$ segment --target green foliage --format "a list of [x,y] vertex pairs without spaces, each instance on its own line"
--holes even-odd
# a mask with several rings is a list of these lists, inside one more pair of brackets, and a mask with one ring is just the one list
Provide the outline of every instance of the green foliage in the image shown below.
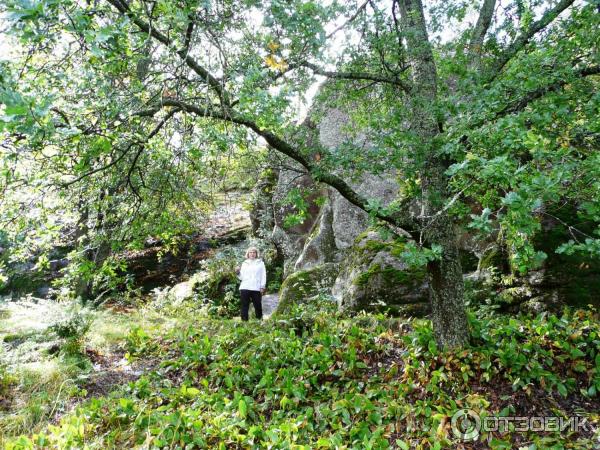
[[[311,304],[293,305],[288,314],[262,325],[225,321],[201,320],[188,327],[179,327],[166,335],[152,336],[137,329],[131,332],[127,345],[140,357],[161,357],[160,365],[131,384],[120,395],[92,399],[43,433],[15,438],[8,443],[8,449],[24,449],[42,446],[103,448],[148,445],[163,449],[178,446],[221,448],[232,446],[255,448],[342,448],[355,449],[418,448],[451,448],[460,444],[446,425],[456,410],[467,407],[482,415],[526,414],[521,403],[541,398],[576,396],[590,400],[597,398],[600,379],[600,328],[596,312],[567,311],[562,315],[469,317],[474,341],[465,349],[442,353],[436,346],[430,321],[412,320],[395,327],[380,316],[361,315],[350,319],[335,311],[335,305],[323,298]],[[510,445],[523,437],[540,446],[565,444],[582,449],[592,444],[592,437],[562,435],[557,431],[543,434],[507,432],[494,438]]]
[[152,341],[151,337],[142,326],[135,326],[127,335],[125,339],[125,348],[127,351],[126,355],[130,358],[143,354],[148,354],[157,348],[155,343]]
[[272,273],[269,273],[269,278],[267,286],[267,290],[271,292],[278,292],[281,288],[283,277],[283,267],[277,265]]
[[120,256],[109,256],[100,263],[96,263],[88,258],[86,255],[78,251],[74,251],[69,254],[69,264],[62,272],[63,276],[54,280],[53,285],[59,290],[61,298],[66,299],[75,299],[78,290],[82,284],[89,286],[89,293],[95,298],[99,300],[108,293],[114,293],[117,291],[129,290],[133,289],[131,276],[127,272],[127,263],[125,259]]
[[[446,143],[445,150],[455,155],[458,160],[447,172],[455,188],[463,190],[466,198],[481,205],[482,213],[471,214],[470,226],[485,235],[498,231],[511,253],[511,264],[514,271],[522,273],[539,266],[547,256],[534,247],[535,236],[540,234],[542,221],[551,217],[547,212],[562,208],[565,204],[580,207],[580,219],[568,223],[579,242],[564,245],[561,250],[594,252],[595,238],[581,234],[579,225],[587,220],[599,221],[586,207],[598,196],[598,184],[591,174],[598,170],[599,159],[594,149],[597,145],[594,137],[598,126],[597,115],[598,95],[588,93],[597,92],[597,78],[575,76],[568,61],[572,52],[591,45],[598,17],[592,6],[572,9],[571,20],[556,24],[546,41],[532,51],[519,54],[494,87],[478,89],[469,108],[478,118],[465,121],[464,126],[456,124],[456,139],[470,140],[468,152],[458,141]],[[542,95],[528,100],[531,92],[542,92],[544,86],[565,86],[565,88],[549,90]],[[526,102],[527,108],[513,107],[519,101]],[[469,207],[464,211],[457,215],[469,214]]]
[[[562,2],[513,2],[498,8],[476,56],[469,47],[475,2],[435,2],[428,4],[431,38],[421,40],[422,48],[404,45],[416,37],[406,16],[375,0],[358,9],[355,2],[278,1],[168,2],[118,2],[28,1],[10,0],[0,6],[13,56],[0,64],[0,191],[3,195],[0,220],[11,254],[5,265],[28,261],[47,266],[49,249],[62,234],[71,236],[82,260],[75,261],[65,282],[86,281],[99,293],[125,283],[119,261],[89,254],[108,245],[111,253],[141,248],[149,235],[166,240],[198,228],[212,206],[210,196],[215,189],[248,187],[267,153],[254,133],[262,134],[271,146],[306,162],[316,180],[358,181],[365,172],[380,173],[396,169],[403,179],[400,199],[386,208],[378,197],[363,204],[372,219],[399,213],[407,205],[422,206],[417,229],[426,239],[436,221],[449,220],[487,236],[497,234],[509,253],[513,273],[539,267],[547,254],[534,245],[550,210],[567,204],[577,208],[580,219],[597,225],[599,188],[597,32],[600,18],[594,3],[578,2],[538,34],[527,37],[538,15]],[[317,306],[292,306],[291,316],[259,326],[229,321],[200,320],[160,338],[135,327],[126,341],[131,357],[160,356],[163,362],[118,396],[92,400],[46,431],[14,439],[7,448],[247,447],[252,448],[454,448],[460,445],[449,432],[448,421],[456,409],[468,406],[484,414],[518,411],[522,397],[597,399],[599,386],[598,316],[595,312],[509,317],[490,315],[469,318],[473,341],[461,351],[441,352],[428,321],[410,321],[399,332],[384,326],[382,318],[351,320],[322,312]],[[283,141],[294,133],[297,101],[317,79],[308,61],[347,73],[368,73],[370,77],[337,77],[321,91],[328,107],[350,112],[352,128],[335,149],[322,149],[308,139]],[[234,262],[219,261],[192,303],[217,315],[232,315],[235,302]],[[574,242],[556,243],[561,256],[579,252],[598,257],[597,235],[583,236],[578,221],[566,223]],[[418,268],[443,256],[449,242],[433,242],[403,246],[404,258]],[[591,437],[526,434],[530,448],[592,447]],[[304,192],[293,189],[288,200],[293,207],[285,226],[304,222],[310,203]],[[20,431],[47,415],[48,398],[35,402]],[[518,440],[511,431],[490,440],[491,447],[508,448]],[[81,327],[75,323],[56,329],[72,339],[78,349]],[[431,42],[433,49],[425,68],[416,63]],[[456,23],[458,32],[442,38],[444,27]],[[436,130],[431,137],[421,131],[427,123]],[[149,22],[150,34],[134,18]],[[349,32],[341,46],[337,35]],[[35,387],[37,372],[27,384]]]
[[0,292],[2,292],[5,288],[7,285],[8,280],[9,282],[9,278],[6,271],[6,266],[4,262],[5,261],[0,261]]
[[0,398],[7,399],[9,398],[9,395],[14,386],[18,381],[16,377],[8,371],[6,364],[2,361],[0,364]]
[[557,254],[561,254],[572,255],[576,253],[583,253],[588,255],[594,258],[600,258],[600,239],[594,238],[586,238],[583,242],[575,243],[575,240],[570,240],[556,249]]
[[225,253],[218,257],[210,259],[203,268],[208,272],[207,280],[196,287],[196,298],[204,305],[208,306],[207,311],[209,315],[217,317],[233,317],[239,315],[239,281],[235,268],[239,265],[240,257],[234,253],[232,254]]
[[407,242],[400,256],[410,266],[414,268],[422,268],[426,266],[429,261],[437,260],[441,258],[442,250],[441,246],[433,244],[430,248],[417,246],[414,242]]
[[36,433],[57,422],[60,417],[72,411],[77,404],[92,396],[97,388],[109,390],[116,384],[120,384],[120,377],[124,373],[119,365],[122,357],[121,346],[125,344],[127,333],[136,326],[144,327],[148,335],[153,333],[153,327],[160,323],[167,328],[171,326],[162,315],[154,311],[132,311],[125,313],[111,309],[75,308],[69,303],[40,300],[36,303],[29,301],[4,301],[0,306],[0,340],[2,344],[0,351],[0,448],[5,448],[7,441],[24,433]]
[[[107,246],[112,254],[141,247],[149,236],[171,237],[190,232],[205,223],[214,191],[252,186],[269,155],[265,145],[293,159],[315,180],[328,183],[375,219],[412,229],[420,245],[408,246],[404,255],[412,265],[423,266],[442,257],[458,258],[451,229],[468,226],[487,237],[496,236],[508,250],[512,272],[522,274],[541,266],[549,253],[534,246],[551,209],[567,204],[579,208],[583,218],[598,225],[599,157],[597,33],[600,17],[593,2],[515,1],[491,10],[486,30],[474,30],[472,23],[482,2],[368,2],[359,7],[354,1],[319,2],[308,0],[281,1],[163,2],[74,2],[70,0],[10,1],[1,4],[11,55],[1,63],[0,108],[0,190],[3,194],[0,222],[9,234],[15,260],[47,263],[48,243],[60,235],[71,235],[73,247],[94,265],[76,264],[74,280],[87,280],[99,294],[122,284],[117,260],[90,254]],[[402,178],[399,198],[386,205],[385,194],[364,193],[359,187],[366,173]],[[286,201],[292,208],[283,225],[290,227],[304,223],[312,204],[307,192],[292,188]],[[568,222],[574,243],[557,243],[562,253],[582,252],[597,257],[598,239]],[[321,148],[315,123],[335,109],[350,116],[333,135],[333,144]],[[317,110],[298,132],[297,120],[300,103],[324,73],[330,80],[320,91]],[[464,329],[464,313],[458,305],[454,312],[461,320],[436,324],[463,323],[447,337]],[[233,290],[223,297],[223,315],[231,314]],[[457,270],[444,273],[459,278]],[[450,291],[431,298],[446,298]]]
[[[482,322],[473,322],[473,330],[474,346],[481,358],[500,364],[495,367],[485,365],[486,371],[485,378],[492,379],[502,376],[511,382],[513,390],[522,390],[530,392],[537,384],[549,392],[557,392],[563,397],[574,390],[585,397],[595,397],[600,387],[600,375],[598,339],[599,335],[595,325],[595,313],[585,312],[567,313],[560,317],[545,314],[541,314],[531,320],[526,320],[522,317],[513,318],[503,316],[491,321],[490,328]],[[582,372],[587,374],[586,380],[580,380]],[[493,342],[496,348],[490,351]]]
[[88,332],[92,324],[93,319],[89,311],[73,311],[69,317],[48,327],[49,332],[55,333],[58,337],[62,339],[60,346],[61,355],[72,363],[84,369],[90,364],[84,356],[85,350],[85,340]]
[[285,198],[281,200],[281,205],[291,207],[293,210],[285,215],[283,223],[284,227],[289,228],[304,223],[308,215],[309,202],[308,197],[310,196],[310,192],[299,188],[293,187],[287,191]]
[[49,330],[54,332],[61,338],[71,338],[82,339],[90,328],[92,319],[87,314],[79,312],[74,314],[69,318],[55,324],[48,328]]
[[297,303],[312,302],[314,298],[322,295],[329,296],[331,288],[339,271],[339,266],[335,263],[326,263],[324,264],[297,271],[289,275],[284,281],[281,286],[277,308],[274,314],[278,315],[282,312],[287,310]]

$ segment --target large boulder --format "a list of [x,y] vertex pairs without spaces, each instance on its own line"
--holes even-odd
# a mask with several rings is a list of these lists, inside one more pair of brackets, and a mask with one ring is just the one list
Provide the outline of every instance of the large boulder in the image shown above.
[[[556,211],[548,211],[541,222],[541,230],[533,241],[534,248],[545,253],[547,257],[538,268],[523,275],[517,273],[510,263],[511,257],[510,249],[500,244],[486,248],[481,254],[476,274],[479,279],[472,283],[473,277],[469,280],[478,292],[485,295],[477,295],[476,303],[492,303],[502,311],[509,312],[523,311],[537,313],[543,311],[558,312],[563,306],[584,307],[590,304],[600,307],[600,259],[587,254],[577,253],[557,253],[556,248],[573,238],[574,231],[566,224],[577,224],[578,233],[592,234],[597,224],[579,219],[574,207],[566,207]],[[473,293],[472,289],[467,291],[467,296]]]
[[[294,271],[329,262],[341,261],[357,237],[369,227],[369,217],[367,213],[349,202],[334,189],[328,188],[318,192],[325,201],[315,217],[305,221],[311,227],[304,240],[296,239],[296,243],[303,242],[300,252],[296,246],[295,252],[287,252],[293,257],[297,255],[294,265]],[[337,108],[320,108],[314,113],[319,116],[318,126],[309,119],[303,125],[304,133],[311,136],[307,140],[318,143],[318,147],[327,152],[338,152],[348,142],[367,148],[371,145],[363,135],[355,136],[351,134],[351,119],[348,114]],[[381,174],[363,173],[357,176],[347,173],[343,174],[348,180],[354,190],[367,198],[375,198],[385,207],[397,197],[398,187],[393,169]],[[284,178],[278,185],[289,185],[289,181]],[[308,185],[314,190],[319,189]]]
[[[284,283],[281,296],[280,310],[286,309],[288,305],[314,295],[313,285],[320,280],[322,285],[334,285],[333,280],[329,281],[330,268],[341,266],[342,270],[335,283],[334,292],[342,308],[357,309],[379,309],[383,303],[388,310],[416,315],[424,314],[428,310],[427,291],[424,271],[413,270],[390,253],[390,243],[379,242],[377,251],[369,244],[354,243],[371,224],[367,213],[349,202],[333,189],[316,184],[306,175],[302,175],[302,168],[288,161],[279,172],[279,178],[273,197],[275,225],[272,237],[285,256]],[[364,134],[356,133],[350,115],[339,107],[334,107],[321,102],[310,112],[309,117],[298,129],[296,137],[305,144],[303,148],[315,149],[312,158],[319,159],[324,155],[344,152],[347,145],[373,150],[376,143],[370,142]],[[397,199],[399,189],[397,174],[393,168],[379,169],[377,173],[365,173],[350,164],[336,170],[336,174],[346,179],[353,189],[364,197],[376,199],[383,208]],[[307,215],[302,223],[291,227],[285,227],[285,215],[295,212],[287,207],[277,207],[292,189],[300,189],[310,193],[307,197]],[[323,269],[328,273],[322,276]]]
[[[599,225],[590,221],[585,221],[578,217],[574,207],[564,208],[559,211],[551,211],[542,222],[542,230],[535,242],[536,249],[543,251],[548,255],[540,270],[529,274],[527,282],[534,287],[537,294],[550,298],[557,299],[560,303],[576,307],[585,307],[590,304],[600,308],[600,259],[587,253],[574,252],[570,254],[567,252],[557,253],[556,248],[572,239],[574,234],[581,240],[581,232],[590,237]],[[575,224],[575,230],[569,228],[568,224]]]
[[334,263],[326,263],[304,270],[300,270],[295,272],[286,278],[282,285],[279,298],[279,303],[275,313],[280,314],[289,310],[292,305],[307,302],[320,294],[329,294],[339,270],[339,265]]
[[332,289],[332,294],[341,309],[355,311],[363,310],[372,311],[386,310],[393,314],[408,315],[423,315],[429,311],[428,292],[425,269],[415,269],[410,267],[399,258],[404,249],[405,243],[400,239],[382,239],[377,232],[367,231],[358,237],[354,245],[341,265],[340,271]]
[[[335,238],[335,242],[338,249],[345,250],[353,246],[355,239],[369,227],[369,218],[366,212],[352,204],[338,193],[332,190],[331,200],[333,215],[333,230]],[[398,191],[398,185],[394,178],[394,174],[390,171],[389,173],[382,175],[365,174],[356,182],[349,183],[357,193],[368,198],[378,199],[383,206],[387,206],[397,197]]]
[[[336,247],[340,250],[345,250],[352,246],[357,236],[366,230],[369,225],[369,218],[366,212],[352,204],[336,191],[330,188],[328,197],[333,216],[332,225]],[[318,124],[319,144],[329,152],[339,152],[347,142],[365,149],[370,148],[373,144],[367,140],[364,134],[353,135],[352,120],[348,113],[338,108],[322,108],[321,117]],[[345,172],[345,177],[350,180],[349,184],[356,192],[367,198],[377,199],[384,207],[397,198],[399,188],[394,170],[390,169],[384,173],[379,174],[367,173],[354,174]]]

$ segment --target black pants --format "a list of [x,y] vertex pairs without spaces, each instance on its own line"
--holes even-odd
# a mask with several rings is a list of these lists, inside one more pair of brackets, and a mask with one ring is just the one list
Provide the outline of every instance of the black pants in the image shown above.
[[259,291],[247,290],[244,289],[240,290],[241,300],[241,317],[243,321],[248,321],[248,317],[250,298],[252,301],[257,319],[262,319],[262,306],[261,302],[262,298],[261,292]]

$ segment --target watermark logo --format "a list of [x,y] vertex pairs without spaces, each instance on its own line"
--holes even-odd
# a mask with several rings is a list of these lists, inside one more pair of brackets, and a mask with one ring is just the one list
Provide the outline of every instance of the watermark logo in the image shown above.
[[538,432],[562,432],[564,431],[575,432],[583,430],[593,430],[593,427],[588,422],[586,417],[575,416],[569,417],[556,417],[552,416],[546,417],[539,416],[525,417],[516,417],[510,416],[504,417],[490,416],[480,417],[480,415],[471,409],[461,409],[454,414],[451,420],[451,425],[452,431],[455,437],[466,442],[478,440],[481,432],[498,432],[502,433],[510,430],[512,425],[513,430],[517,432],[525,432],[529,431]]
[[461,409],[454,414],[451,420],[451,426],[454,436],[466,442],[473,441],[479,437],[481,425],[481,421],[479,416],[475,411],[468,409]]

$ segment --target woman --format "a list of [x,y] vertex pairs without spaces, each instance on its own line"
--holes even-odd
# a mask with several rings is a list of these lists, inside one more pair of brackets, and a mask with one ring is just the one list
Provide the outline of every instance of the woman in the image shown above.
[[239,277],[241,281],[240,287],[241,305],[241,320],[248,321],[249,304],[251,299],[252,301],[257,319],[262,319],[262,295],[265,291],[266,281],[266,269],[263,261],[259,259],[259,250],[255,247],[249,247],[245,254],[246,259],[241,266],[235,269],[239,273]]

